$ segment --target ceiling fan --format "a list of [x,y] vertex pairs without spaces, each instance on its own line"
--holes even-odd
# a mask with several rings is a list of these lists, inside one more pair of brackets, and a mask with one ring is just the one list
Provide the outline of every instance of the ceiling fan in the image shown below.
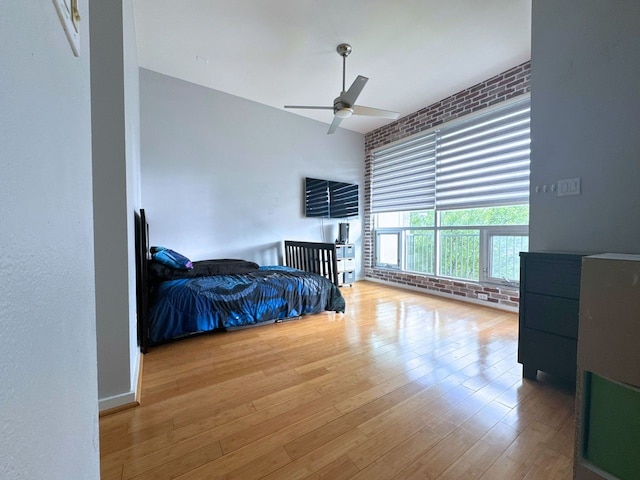
[[342,90],[340,94],[334,101],[333,106],[305,106],[285,105],[284,108],[295,109],[326,109],[334,111],[334,118],[327,133],[332,135],[340,124],[342,120],[348,118],[353,115],[359,115],[370,116],[393,119],[399,118],[400,113],[391,111],[357,105],[354,104],[369,79],[359,74],[347,91],[345,89],[346,59],[353,49],[349,44],[341,43],[336,48],[339,55],[343,57]]

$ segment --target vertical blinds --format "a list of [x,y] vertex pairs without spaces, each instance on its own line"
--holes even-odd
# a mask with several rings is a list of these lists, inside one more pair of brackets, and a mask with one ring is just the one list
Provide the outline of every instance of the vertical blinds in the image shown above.
[[528,203],[529,194],[530,116],[530,103],[528,99],[446,126],[439,130],[374,152],[372,166],[372,212],[405,211],[426,210],[436,208],[440,210]]
[[431,209],[435,208],[435,158],[436,132],[432,133],[376,151],[373,155],[372,170],[372,212],[413,211]]

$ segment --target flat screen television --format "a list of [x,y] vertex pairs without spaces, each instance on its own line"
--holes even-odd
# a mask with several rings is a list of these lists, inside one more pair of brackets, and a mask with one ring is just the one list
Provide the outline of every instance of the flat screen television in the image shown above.
[[305,180],[305,217],[312,217],[335,218],[348,218],[358,216],[358,185],[349,183],[332,181],[307,177]]

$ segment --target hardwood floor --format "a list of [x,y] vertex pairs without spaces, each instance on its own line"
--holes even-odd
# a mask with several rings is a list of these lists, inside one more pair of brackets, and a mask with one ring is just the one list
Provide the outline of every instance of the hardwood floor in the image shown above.
[[266,479],[487,479],[570,479],[572,475],[574,394],[572,387],[540,373],[537,382],[522,379],[517,358],[517,315],[362,281],[342,290],[348,305],[346,314],[323,313],[287,322],[192,338],[152,349],[144,358],[141,406],[101,418],[100,431],[102,479],[202,479],[209,478]]

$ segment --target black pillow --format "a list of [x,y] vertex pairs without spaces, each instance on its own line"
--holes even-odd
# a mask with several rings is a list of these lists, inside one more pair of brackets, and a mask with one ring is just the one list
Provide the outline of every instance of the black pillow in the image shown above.
[[150,262],[149,269],[151,276],[159,280],[170,280],[188,278],[193,278],[207,276],[235,274],[243,274],[252,272],[258,270],[259,265],[253,262],[237,259],[216,259],[214,260],[208,260],[192,262],[193,268],[188,270],[172,268],[164,264],[153,261]]

